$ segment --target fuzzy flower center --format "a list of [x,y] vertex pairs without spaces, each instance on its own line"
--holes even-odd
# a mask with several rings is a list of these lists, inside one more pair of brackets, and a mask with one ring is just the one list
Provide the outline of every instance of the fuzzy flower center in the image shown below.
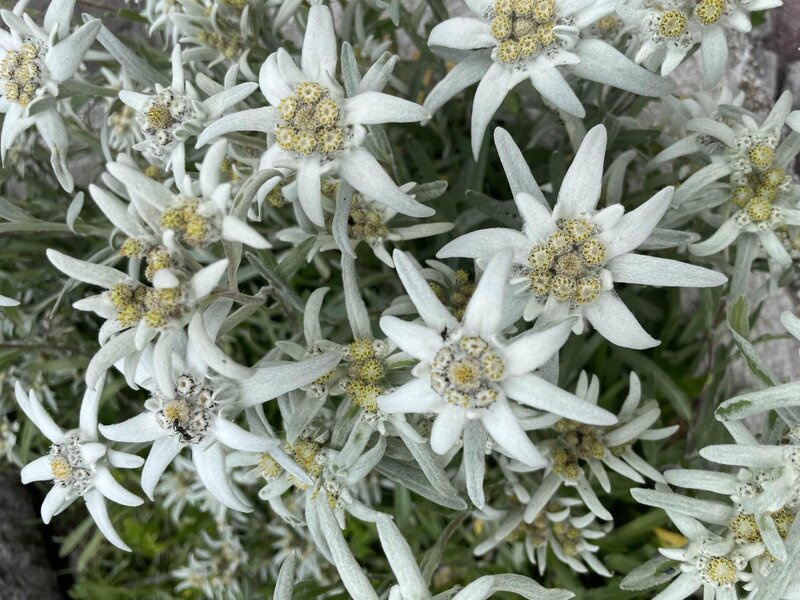
[[49,454],[50,468],[54,484],[68,489],[75,495],[83,495],[90,487],[94,473],[92,467],[85,461],[81,452],[81,438],[79,434],[74,433],[68,435],[64,442],[52,445]]
[[695,5],[694,14],[698,21],[704,25],[712,25],[718,22],[726,12],[726,0],[702,0]]
[[448,309],[458,321],[462,319],[466,308],[475,290],[476,286],[468,272],[464,269],[460,269],[455,272],[455,281],[451,290],[446,290],[438,283],[429,281],[429,285],[436,296]]
[[372,413],[377,413],[377,397],[384,392],[384,384],[385,368],[382,360],[386,350],[385,342],[379,340],[357,339],[347,346],[344,353],[345,359],[350,362],[347,372],[347,376],[340,384],[348,397],[357,405]]
[[282,470],[279,464],[268,453],[262,453],[257,460],[257,468],[262,477],[267,481],[271,481],[277,478],[281,474]]
[[529,256],[529,281],[531,292],[542,299],[552,295],[561,301],[579,304],[587,304],[597,299],[602,288],[602,283],[599,272],[607,257],[605,245],[596,237],[596,228],[588,219],[572,219],[559,221],[558,228],[544,244],[538,244],[531,249]]
[[703,578],[709,583],[721,588],[732,587],[738,579],[736,566],[732,560],[726,557],[719,556],[710,558],[706,564],[702,574]]
[[134,326],[144,319],[147,325],[154,328],[164,327],[171,319],[179,318],[184,312],[183,291],[179,288],[149,288],[143,285],[129,285],[122,283],[117,283],[107,292],[107,296],[116,310],[117,320],[121,326],[126,328]]
[[658,31],[661,36],[667,38],[677,38],[683,35],[687,30],[688,20],[685,14],[680,11],[673,10],[663,13],[660,18],[658,24]]
[[17,103],[25,107],[35,98],[43,83],[42,79],[43,67],[42,57],[45,49],[41,42],[29,40],[20,46],[19,50],[8,50],[0,63],[0,79],[4,80],[3,87],[3,95],[8,101]]
[[193,248],[203,248],[218,240],[220,236],[219,228],[215,224],[210,216],[205,213],[204,206],[195,198],[186,198],[178,201],[175,206],[164,211],[161,218],[161,226],[166,229],[172,229],[177,233],[181,241]]
[[491,35],[498,41],[497,58],[504,63],[512,63],[535,56],[558,41],[553,30],[556,24],[555,0],[496,0],[489,10]]
[[321,458],[321,445],[317,442],[308,438],[302,437],[286,448],[295,461],[312,479],[316,479],[321,475],[324,464]]
[[734,535],[736,542],[740,544],[745,544],[759,542],[761,541],[761,537],[754,515],[745,513],[739,513],[731,519],[729,525]]
[[169,399],[157,393],[154,397],[158,404],[156,416],[160,426],[169,431],[170,436],[177,442],[187,444],[197,444],[203,440],[210,425],[214,410],[217,405],[213,397],[213,389],[204,386],[194,378],[188,375],[181,375],[176,382],[174,398]]
[[348,221],[348,236],[352,239],[363,240],[371,244],[377,244],[384,240],[388,234],[388,229],[383,221],[384,217],[382,212],[356,194],[353,199],[353,203]]
[[740,225],[754,224],[768,228],[779,223],[783,213],[774,203],[787,188],[791,182],[791,177],[785,169],[774,165],[776,140],[771,139],[757,139],[753,140],[745,140],[742,155],[733,162],[734,173],[731,181],[735,184],[730,198],[734,205],[742,209],[738,217]]
[[464,336],[442,348],[434,358],[431,364],[432,369],[430,377],[432,389],[445,399],[448,403],[467,408],[488,408],[499,398],[500,390],[498,384],[505,374],[505,365],[502,359],[485,340],[476,336]]
[[345,138],[346,128],[339,125],[341,112],[339,104],[331,95],[330,91],[315,82],[303,82],[294,87],[294,95],[284,98],[277,107],[284,122],[275,129],[276,141],[282,149],[304,155],[312,155],[315,151],[328,156],[342,149]]
[[147,101],[141,116],[141,131],[149,142],[148,147],[156,157],[163,156],[175,140],[175,129],[184,122],[198,116],[188,100],[170,88],[167,88]]
[[128,258],[145,259],[145,276],[148,281],[152,281],[154,274],[160,270],[170,268],[175,266],[175,262],[169,252],[165,247],[157,245],[152,246],[140,240],[133,238],[127,238],[120,247],[119,252],[120,256]]

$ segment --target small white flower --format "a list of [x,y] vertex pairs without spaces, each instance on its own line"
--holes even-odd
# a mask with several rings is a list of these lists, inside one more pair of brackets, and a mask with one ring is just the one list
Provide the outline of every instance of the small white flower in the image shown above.
[[597,209],[601,191],[606,142],[606,129],[601,124],[588,132],[563,180],[556,204],[551,213],[542,193],[507,133],[496,129],[495,137],[515,194],[515,201],[524,223],[523,232],[499,228],[476,231],[464,235],[446,245],[437,255],[441,258],[462,257],[474,258],[484,265],[502,248],[512,248],[514,252],[514,284],[519,295],[526,299],[523,315],[527,321],[538,317],[547,324],[574,316],[579,318],[574,326],[577,333],[583,330],[583,319],[587,319],[603,337],[620,346],[639,349],[656,346],[659,342],[646,333],[633,315],[614,292],[614,283],[632,283],[662,286],[713,287],[725,284],[726,278],[720,273],[678,261],[633,253],[651,234],[669,206],[673,189],[666,188],[628,214],[620,203]]
[[729,181],[722,185],[722,207],[729,210],[729,202],[736,208],[732,215],[717,225],[717,231],[704,241],[690,245],[690,252],[701,257],[718,253],[734,243],[741,244],[757,242],[772,262],[783,269],[792,263],[792,257],[784,242],[788,235],[784,228],[800,226],[800,186],[794,184],[787,169],[797,151],[794,140],[787,138],[780,142],[781,130],[788,117],[792,102],[792,94],[786,91],[777,102],[768,116],[759,122],[753,115],[742,113],[740,122],[727,124],[706,119],[697,119],[694,126],[723,142],[720,150],[711,156],[710,164],[697,171],[683,183],[676,194],[677,211],[683,216],[708,210],[706,190],[720,180],[729,176]]
[[163,183],[153,180],[134,166],[122,154],[119,161],[106,164],[108,172],[125,186],[125,194],[138,212],[138,219],[113,195],[94,185],[90,186],[92,197],[109,219],[131,238],[141,242],[141,255],[146,257],[153,244],[153,233],[172,254],[176,253],[176,245],[181,244],[191,249],[205,248],[221,240],[238,242],[254,248],[263,249],[272,247],[263,236],[245,222],[247,206],[234,207],[232,200],[232,183],[221,181],[228,146],[226,140],[220,140],[209,148],[200,167],[196,180],[175,163],[177,193],[173,192],[169,181]]
[[[638,440],[661,440],[677,431],[677,426],[654,429],[649,428],[660,418],[660,410],[655,399],[641,405],[641,384],[635,373],[631,373],[629,392],[620,410],[616,424],[606,427],[587,425],[567,419],[562,419],[551,425],[559,435],[556,439],[542,443],[551,461],[544,478],[528,502],[524,515],[527,522],[533,522],[562,486],[574,487],[587,507],[598,517],[605,520],[612,520],[612,514],[605,508],[591,486],[585,472],[585,464],[607,495],[611,490],[611,483],[606,468],[638,483],[644,483],[643,475],[657,482],[665,481],[660,473],[633,450],[632,446]],[[599,381],[595,375],[590,379],[582,372],[577,385],[576,396],[595,406],[599,397]]]
[[185,158],[185,141],[199,134],[209,123],[246,98],[257,88],[257,84],[249,82],[235,85],[237,70],[233,68],[225,77],[226,86],[203,101],[190,82],[185,81],[181,45],[175,45],[172,55],[172,83],[168,88],[156,84],[155,94],[149,95],[127,90],[120,91],[119,98],[137,113],[144,140],[133,146],[147,157],[160,162],[168,168],[177,164],[182,171]]
[[437,25],[432,31],[428,41],[429,46],[460,51],[464,57],[429,94],[424,105],[432,113],[462,90],[479,80],[473,104],[471,129],[473,156],[477,159],[486,128],[509,91],[525,79],[529,79],[534,88],[545,101],[570,115],[583,119],[585,111],[578,97],[567,82],[565,74],[572,73],[581,78],[607,84],[645,96],[660,96],[670,93],[672,84],[638,66],[603,40],[586,36],[586,31],[600,19],[614,11],[614,3],[606,0],[580,0],[574,3],[563,0],[527,0],[520,2],[509,0],[474,0],[466,3],[476,16],[452,18]]
[[752,573],[748,571],[749,562],[754,552],[759,553],[764,550],[757,545],[735,548],[732,538],[715,535],[695,519],[667,509],[667,514],[678,529],[688,540],[687,546],[681,549],[667,548],[659,548],[661,554],[680,563],[680,575],[671,582],[662,592],[653,597],[653,600],[682,600],[691,596],[702,587],[704,598],[711,600],[737,600],[739,596],[738,590],[742,583],[752,580]]
[[555,355],[568,337],[571,323],[565,322],[545,330],[528,332],[507,342],[501,335],[503,320],[502,309],[512,257],[510,250],[498,252],[488,265],[459,323],[437,298],[427,282],[405,254],[395,250],[394,259],[397,272],[425,324],[404,321],[392,316],[383,316],[380,323],[385,334],[404,351],[419,361],[413,372],[412,380],[377,401],[380,409],[390,413],[436,413],[430,439],[433,450],[441,455],[447,453],[460,439],[467,420],[479,420],[497,445],[504,453],[531,467],[541,468],[547,463],[519,424],[508,398],[538,409],[567,417],[585,423],[609,425],[617,421],[611,413],[565,392],[532,373]]
[[400,213],[418,217],[431,216],[435,211],[414,200],[399,188],[364,146],[367,125],[397,122],[418,122],[430,115],[415,103],[379,92],[387,81],[394,58],[377,64],[348,97],[336,79],[337,45],[330,11],[326,6],[312,5],[302,50],[301,69],[296,65],[286,50],[280,49],[264,62],[259,75],[260,87],[270,106],[243,111],[224,117],[207,128],[198,138],[198,147],[221,135],[235,131],[258,131],[274,135],[276,140],[262,157],[261,169],[280,168],[296,172],[298,200],[306,215],[316,226],[324,226],[321,190],[322,177],[338,176],[364,195],[374,199]]
[[175,592],[185,592],[189,590],[201,590],[206,598],[217,600],[237,600],[243,597],[242,585],[237,577],[240,567],[247,564],[249,557],[233,528],[228,525],[222,525],[219,532],[219,539],[213,539],[205,530],[201,535],[205,546],[191,552],[188,559],[188,565],[173,571],[172,576],[180,581],[175,588]]
[[[231,509],[246,512],[252,510],[230,482],[225,465],[225,448],[249,452],[267,453],[300,480],[310,481],[309,477],[281,450],[279,440],[271,436],[252,433],[236,425],[231,418],[245,407],[256,405],[305,384],[331,369],[340,358],[335,354],[327,354],[302,363],[268,366],[251,370],[240,367],[242,383],[238,385],[225,379],[215,380],[207,376],[208,366],[218,363],[205,345],[187,344],[185,336],[176,335],[171,346],[161,339],[138,367],[137,382],[152,393],[145,404],[146,412],[116,425],[100,426],[101,432],[111,440],[129,442],[153,442],[142,475],[142,488],[151,500],[157,484],[166,468],[184,448],[189,447],[197,474],[209,493]],[[194,321],[193,338],[214,339],[222,320],[207,314],[210,332],[199,317]],[[205,335],[198,335],[197,328],[205,328]]]
[[[376,257],[390,267],[394,267],[390,251],[385,245],[438,235],[453,230],[453,223],[424,223],[407,226],[398,226],[391,223],[397,212],[375,200],[354,193],[346,228],[348,241],[353,251],[363,242],[369,245]],[[311,237],[316,237],[316,242],[308,254],[308,261],[313,260],[317,253],[338,248],[334,235],[332,220],[336,217],[326,215],[326,226],[321,228],[309,223],[281,230],[276,236],[280,241],[289,242],[296,246]],[[443,193],[444,189],[438,189],[428,194],[428,186],[410,183],[400,186],[401,190],[407,193],[418,202],[425,193],[425,199],[430,199]],[[335,213],[334,204],[337,184],[329,185],[323,184],[323,209],[328,213]],[[284,194],[296,201],[296,186],[287,185],[283,188]]]
[[22,482],[26,484],[37,481],[53,481],[53,487],[44,499],[41,509],[42,520],[46,523],[69,506],[78,498],[83,498],[90,514],[104,536],[117,547],[126,551],[131,551],[115,530],[107,512],[106,499],[127,506],[138,506],[142,504],[142,500],[121,486],[111,475],[110,468],[137,468],[144,462],[137,456],[113,450],[97,440],[97,413],[102,386],[97,390],[87,389],[82,402],[79,429],[63,431],[44,409],[33,389],[27,394],[18,382],[15,388],[18,404],[26,415],[52,443],[49,454],[33,461],[24,467],[21,472]]
[[78,310],[94,312],[106,321],[100,329],[99,340],[102,346],[87,366],[86,379],[88,387],[93,388],[108,368],[118,361],[130,357],[135,363],[142,350],[155,338],[165,337],[165,347],[171,347],[170,340],[189,323],[200,305],[214,290],[227,270],[228,260],[222,259],[193,273],[175,272],[164,268],[153,275],[153,288],[145,285],[123,272],[111,267],[73,258],[49,248],[46,256],[56,268],[76,280],[104,288],[105,292],[76,301],[73,306]]
[[616,8],[627,24],[638,28],[638,36],[641,43],[635,57],[637,63],[643,62],[649,66],[660,66],[660,71],[663,76],[670,74],[684,59],[692,48],[699,42],[703,59],[704,87],[708,90],[720,81],[728,62],[728,48],[727,31],[749,32],[752,28],[749,13],[781,6],[782,0],[660,0],[656,2],[646,2],[642,0],[631,0],[626,4],[622,3]]
[[51,152],[51,166],[64,191],[73,192],[74,181],[67,165],[69,142],[66,128],[57,108],[59,85],[70,79],[78,69],[88,48],[92,45],[101,27],[101,22],[93,18],[70,35],[70,24],[74,2],[67,0],[55,0],[50,2],[41,27],[23,12],[28,2],[24,0],[17,3],[13,11],[1,10],[0,15],[10,31],[0,30],[0,95],[0,112],[5,113],[0,140],[0,154],[5,163],[6,154],[19,135],[34,124]]
[[538,566],[539,574],[543,576],[546,570],[548,552],[551,548],[557,559],[579,573],[587,573],[589,569],[607,578],[612,575],[595,554],[599,548],[591,540],[602,538],[610,531],[612,524],[607,522],[599,529],[593,528],[596,516],[592,512],[578,516],[572,514],[573,509],[584,506],[580,499],[558,497],[549,501],[545,509],[529,525],[523,522],[523,509],[512,510],[495,515],[491,520],[500,520],[501,522],[496,531],[486,540],[477,546],[474,551],[476,556],[482,556],[503,543],[513,540],[515,531],[519,530],[525,536],[521,538],[528,561]]

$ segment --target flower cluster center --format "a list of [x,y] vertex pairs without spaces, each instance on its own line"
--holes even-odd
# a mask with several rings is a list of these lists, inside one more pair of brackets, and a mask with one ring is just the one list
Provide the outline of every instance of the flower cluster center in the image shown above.
[[602,282],[599,272],[607,257],[606,247],[596,236],[596,227],[587,219],[571,219],[559,221],[559,229],[553,233],[545,243],[534,246],[529,253],[529,281],[531,292],[542,299],[552,295],[561,301],[579,304],[587,304],[597,299],[602,288]]
[[210,216],[205,214],[204,207],[196,198],[183,198],[173,207],[164,211],[161,218],[161,226],[175,231],[181,241],[193,248],[203,248],[218,240],[220,236],[219,228]]
[[144,258],[146,266],[145,271],[145,276],[148,281],[152,281],[154,274],[160,270],[170,268],[175,266],[175,262],[167,249],[163,246],[158,245],[152,246],[142,241],[135,238],[127,238],[120,247],[119,252],[120,256],[139,259]]
[[662,14],[659,20],[658,27],[658,31],[661,36],[667,38],[677,38],[681,36],[687,31],[688,21],[686,16],[682,11],[672,10]]
[[171,319],[179,318],[184,312],[183,293],[180,288],[152,288],[142,285],[129,285],[122,283],[117,283],[108,292],[108,296],[117,313],[116,319],[122,327],[130,327],[134,326],[144,319],[147,325],[154,328],[163,327]]
[[158,94],[150,98],[145,106],[141,119],[141,130],[149,142],[148,147],[157,158],[164,155],[175,139],[175,128],[187,119],[198,116],[188,100],[170,88],[166,88]]
[[702,0],[697,3],[694,10],[694,14],[698,21],[704,25],[712,25],[718,22],[725,13],[727,7],[726,4],[726,0]]
[[348,234],[351,239],[363,240],[371,244],[379,243],[385,239],[388,234],[388,230],[384,222],[384,215],[380,210],[375,208],[369,203],[363,200],[358,194],[354,194],[353,203],[348,220]]
[[751,223],[768,228],[780,222],[782,211],[775,204],[781,193],[787,190],[791,182],[791,176],[782,168],[774,164],[777,140],[771,139],[747,139],[743,146],[743,155],[734,162],[733,189],[731,199],[734,205],[742,209],[738,217],[739,225],[745,225]]
[[50,467],[54,485],[67,488],[74,494],[79,496],[84,494],[89,489],[94,473],[92,467],[85,461],[81,452],[81,438],[79,434],[74,433],[68,435],[65,441],[51,446],[49,455]]
[[159,394],[154,395],[159,405],[155,415],[161,427],[169,431],[170,435],[175,441],[185,444],[196,444],[202,441],[211,423],[213,411],[216,407],[212,389],[204,386],[194,378],[188,375],[181,375],[176,382],[174,398],[169,399]]
[[346,378],[342,380],[341,387],[354,403],[371,413],[377,412],[377,397],[384,392],[383,384],[385,369],[382,359],[386,349],[384,342],[378,340],[356,339],[345,348],[344,356],[350,363]]
[[431,282],[429,284],[437,298],[444,304],[457,320],[461,320],[468,304],[477,286],[465,269],[460,269],[455,272],[455,281],[448,293],[439,283]]
[[321,458],[321,445],[317,442],[308,438],[302,437],[297,439],[294,443],[286,448],[295,461],[311,478],[315,480],[321,475],[324,464]]
[[716,556],[711,558],[707,561],[702,573],[702,578],[707,582],[719,588],[723,588],[732,587],[738,580],[737,568],[733,561],[729,558],[724,556]]
[[535,56],[557,42],[554,30],[556,23],[556,0],[496,0],[489,10],[490,28],[492,36],[499,42],[496,57],[503,63],[512,63]]
[[29,40],[20,46],[19,50],[9,49],[0,63],[0,79],[4,80],[3,95],[7,101],[18,103],[25,108],[35,97],[42,85],[43,62],[42,57],[44,46],[40,42]]
[[330,155],[342,149],[345,139],[346,128],[339,125],[341,113],[340,106],[327,89],[315,82],[303,82],[294,87],[294,95],[281,99],[278,109],[284,123],[277,127],[275,132],[277,144],[285,150],[311,156],[315,151],[325,155]]
[[503,360],[486,341],[476,336],[465,336],[439,350],[431,364],[432,369],[430,377],[432,389],[445,399],[448,403],[466,408],[488,408],[498,399],[500,392],[498,384],[505,374],[505,365]]

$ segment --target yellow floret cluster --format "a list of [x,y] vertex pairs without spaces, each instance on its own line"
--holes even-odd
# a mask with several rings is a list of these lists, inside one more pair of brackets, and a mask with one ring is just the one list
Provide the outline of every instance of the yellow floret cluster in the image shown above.
[[476,286],[468,272],[464,269],[460,269],[455,272],[455,283],[449,291],[444,290],[441,285],[435,282],[430,282],[429,284],[435,295],[450,311],[456,319],[461,320],[462,319],[466,308],[475,290]]
[[347,346],[345,350],[345,356],[351,360],[348,370],[348,377],[343,383],[343,388],[348,397],[357,405],[372,413],[377,412],[377,397],[384,392],[383,383],[385,371],[381,358],[376,354],[373,343],[367,339],[357,339]]
[[136,325],[143,319],[148,326],[156,328],[163,327],[171,319],[180,317],[183,312],[183,294],[180,288],[152,288],[142,285],[129,285],[121,283],[114,285],[108,292],[108,297],[117,312],[117,320],[122,327],[131,327]]
[[35,97],[41,85],[41,79],[42,67],[40,55],[40,47],[33,43],[27,42],[22,44],[18,50],[8,50],[0,63],[0,79],[4,80],[3,89],[3,95],[7,101],[17,103],[24,107],[28,105]]
[[497,50],[497,58],[504,63],[511,63],[534,56],[557,41],[553,28],[556,24],[555,0],[495,0],[492,9],[493,16],[490,26],[491,34],[499,43]]
[[388,234],[388,230],[386,226],[383,222],[383,214],[362,199],[360,195],[354,193],[353,202],[348,220],[348,235],[351,239],[364,240],[370,243],[380,243]]
[[214,241],[212,234],[213,228],[208,219],[199,213],[199,202],[194,199],[184,199],[174,207],[166,210],[162,213],[161,226],[166,229],[171,229],[175,231],[181,241],[193,248],[202,248]]
[[791,179],[784,169],[774,165],[775,151],[772,145],[765,143],[757,143],[750,147],[747,153],[747,159],[752,169],[745,180],[733,189],[731,199],[733,204],[743,209],[749,219],[755,223],[762,223],[770,220],[774,213],[774,203],[778,198],[781,191]]
[[315,82],[303,82],[294,87],[294,96],[289,96],[280,101],[278,109],[284,123],[277,127],[275,132],[277,144],[285,150],[305,155],[310,155],[316,152],[326,155],[330,155],[342,149],[345,139],[345,127],[339,126],[340,114],[340,107],[327,90]]
[[551,295],[561,301],[579,304],[587,304],[597,299],[602,288],[602,281],[597,272],[608,256],[604,245],[595,235],[594,226],[586,219],[571,219],[559,221],[559,229],[554,232],[545,243],[534,246],[529,253],[529,281],[531,292],[542,299]]
[[718,22],[725,13],[726,7],[726,0],[702,0],[697,3],[694,10],[694,14],[698,21],[704,25],[712,25]]

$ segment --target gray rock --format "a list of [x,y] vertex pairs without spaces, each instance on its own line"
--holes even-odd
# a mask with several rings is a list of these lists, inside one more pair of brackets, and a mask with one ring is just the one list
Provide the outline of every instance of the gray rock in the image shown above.
[[0,472],[0,597],[4,600],[64,600],[65,597],[59,588],[55,574],[46,554],[41,522],[27,491],[20,482],[18,472]]

